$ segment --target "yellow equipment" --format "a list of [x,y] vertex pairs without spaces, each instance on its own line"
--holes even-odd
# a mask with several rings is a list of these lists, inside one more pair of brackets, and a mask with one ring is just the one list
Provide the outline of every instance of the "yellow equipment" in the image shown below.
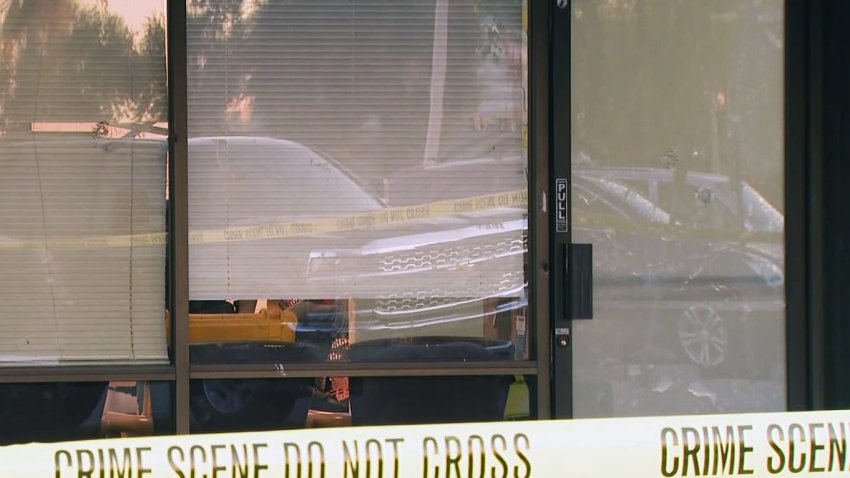
[[[269,300],[266,308],[254,313],[208,314],[189,314],[189,340],[191,344],[238,342],[291,343],[295,341],[297,315],[291,309],[281,309],[279,301]],[[171,325],[170,314],[166,313],[166,319],[167,337],[171,338]]]

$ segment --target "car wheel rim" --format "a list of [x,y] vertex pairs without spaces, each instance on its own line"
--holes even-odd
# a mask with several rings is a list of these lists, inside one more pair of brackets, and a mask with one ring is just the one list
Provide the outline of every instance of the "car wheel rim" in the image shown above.
[[694,362],[702,366],[708,367],[718,365],[724,361],[728,347],[728,338],[724,322],[716,312],[714,308],[703,304],[690,305],[684,312],[684,318],[680,321],[678,332],[680,343],[689,358]]

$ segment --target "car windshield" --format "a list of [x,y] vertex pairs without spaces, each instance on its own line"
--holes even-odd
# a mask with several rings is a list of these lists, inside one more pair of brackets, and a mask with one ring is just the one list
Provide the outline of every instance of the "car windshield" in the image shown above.
[[[383,203],[336,164],[313,150],[298,143],[268,138],[222,137],[218,138],[194,138],[189,141],[190,195],[190,226],[200,228],[229,226],[288,217],[305,217],[373,211],[384,207]],[[219,211],[227,211],[227,218]]]
[[784,219],[782,214],[749,184],[743,182],[742,187],[742,201],[744,212],[744,223],[745,227],[748,231],[771,232],[782,232],[784,228]]
[[639,193],[621,183],[607,179],[584,176],[585,180],[592,184],[602,192],[605,197],[610,198],[624,205],[628,208],[628,216],[634,219],[640,219],[655,223],[666,224],[670,223],[670,215],[658,207],[645,197]]

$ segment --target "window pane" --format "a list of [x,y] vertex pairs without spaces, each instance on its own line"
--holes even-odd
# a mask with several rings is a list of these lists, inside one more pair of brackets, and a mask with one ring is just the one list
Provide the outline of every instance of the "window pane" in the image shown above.
[[56,383],[30,383],[0,384],[0,445],[34,442],[53,442],[107,437],[138,436],[173,433],[174,428],[172,415],[171,383],[166,382],[60,382]]
[[166,119],[163,3],[159,0],[63,1],[11,0],[2,4],[3,57],[0,61],[0,255],[0,270],[9,271],[0,280],[0,362],[6,365],[111,362],[134,363],[166,361],[165,316],[165,200],[166,142],[160,132]]
[[572,65],[573,241],[594,243],[594,320],[574,323],[574,410],[576,417],[767,411],[785,409],[785,332],[783,214],[784,183],[783,120],[784,37],[782,0],[757,1],[641,0],[613,2],[576,1],[572,5]]
[[[232,342],[277,345],[295,342],[315,346],[315,354],[301,347],[301,361],[344,359],[328,352],[333,345],[372,341],[387,345],[400,338],[429,337],[442,342],[481,343],[488,339],[510,349],[501,360],[528,359],[525,264],[527,220],[526,83],[525,2],[514,0],[481,2],[413,1],[400,8],[394,3],[375,0],[268,1],[247,9],[228,1],[193,2],[188,23],[189,77],[190,336],[197,346]],[[390,359],[373,353],[356,356],[355,360]],[[391,360],[428,360],[415,355],[394,356]]]
[[311,428],[368,425],[451,423],[529,419],[533,417],[530,411],[534,386],[527,377],[519,376],[448,376],[296,378],[264,379],[215,379],[193,380],[191,387],[191,431],[196,432],[254,431],[299,428]]
[[0,442],[4,444],[25,443],[33,441],[58,441],[78,439],[96,438],[99,433],[100,419],[108,386],[106,382],[81,382],[77,383],[36,383],[4,384],[0,385],[0,399],[3,403],[0,415]]

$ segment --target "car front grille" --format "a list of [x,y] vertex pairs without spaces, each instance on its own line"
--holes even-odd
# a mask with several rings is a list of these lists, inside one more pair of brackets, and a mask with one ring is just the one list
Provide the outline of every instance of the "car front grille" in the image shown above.
[[425,269],[437,269],[448,268],[490,260],[509,255],[524,253],[526,246],[526,239],[513,234],[495,242],[490,238],[464,241],[451,246],[443,247],[434,247],[426,249],[418,249],[382,255],[377,260],[379,271],[389,273]]
[[523,271],[505,272],[487,284],[480,282],[468,285],[464,288],[448,291],[444,289],[434,288],[418,291],[414,294],[393,294],[386,298],[376,300],[374,304],[374,312],[381,314],[389,314],[406,312],[423,311],[439,308],[452,307],[494,296],[506,295],[513,292],[518,294],[518,290],[524,287],[525,278]]

